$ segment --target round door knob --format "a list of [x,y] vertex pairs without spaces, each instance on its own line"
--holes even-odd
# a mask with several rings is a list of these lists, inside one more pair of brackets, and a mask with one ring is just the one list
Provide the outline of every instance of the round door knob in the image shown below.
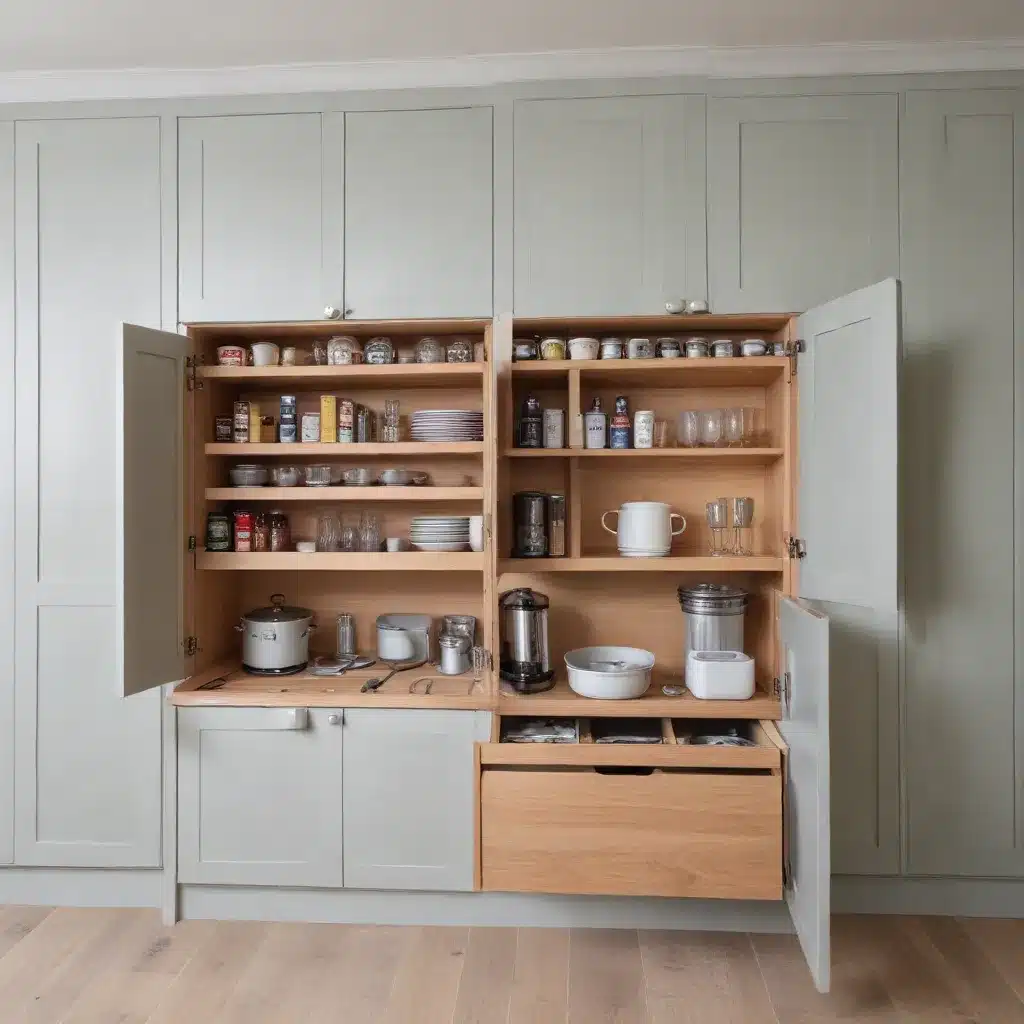
[[348,317],[352,316],[354,312],[354,310],[350,308],[346,308],[344,311],[345,316]]
[[338,725],[342,724],[343,719],[341,714],[331,714],[328,718],[328,723],[332,725]]
[[324,310],[324,319],[335,320],[340,319],[342,315],[342,311],[335,307],[327,305]]
[[678,314],[683,312],[686,307],[686,299],[674,299],[665,302],[665,309],[668,314]]

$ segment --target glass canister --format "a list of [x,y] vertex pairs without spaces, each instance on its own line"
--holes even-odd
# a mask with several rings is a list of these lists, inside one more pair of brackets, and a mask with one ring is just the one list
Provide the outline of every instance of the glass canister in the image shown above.
[[519,430],[519,448],[539,449],[543,447],[543,414],[539,400],[532,396],[528,396],[524,402],[520,419]]
[[445,362],[446,355],[445,346],[437,337],[425,336],[416,343],[414,351],[415,363],[426,364],[441,363]]
[[687,358],[705,358],[709,356],[709,344],[707,339],[702,337],[692,337],[686,340],[685,349],[685,354]]
[[289,521],[287,515],[278,509],[269,513],[270,523],[270,548],[271,552],[290,551],[292,547]]
[[222,513],[210,513],[207,518],[206,539],[206,550],[213,552],[222,552],[231,550],[232,544],[232,533],[231,522],[228,516]]
[[473,346],[471,341],[464,337],[454,337],[447,344],[446,354],[448,363],[468,363],[473,362]]
[[552,494],[548,496],[548,557],[564,557],[566,553],[566,499],[564,495]]
[[347,336],[337,336],[329,339],[327,343],[327,360],[329,365],[350,365],[361,359],[361,349],[358,341],[355,337]]
[[363,355],[365,363],[375,365],[385,365],[394,363],[394,345],[389,337],[378,336],[370,339],[364,348]]
[[270,550],[270,541],[271,535],[269,514],[261,511],[254,514],[252,534],[252,548],[254,552],[265,552]]
[[354,615],[350,613],[338,613],[336,621],[337,645],[336,653],[338,657],[352,656],[356,654],[356,628]]
[[514,339],[513,346],[513,361],[530,361],[539,359],[539,348],[537,339],[532,337],[522,337]]
[[318,516],[316,546],[317,551],[328,552],[340,552],[341,526],[340,516],[334,510],[322,510]]

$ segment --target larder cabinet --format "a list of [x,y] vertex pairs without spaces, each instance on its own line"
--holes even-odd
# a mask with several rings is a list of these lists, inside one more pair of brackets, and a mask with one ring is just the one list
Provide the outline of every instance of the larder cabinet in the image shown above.
[[906,637],[905,740],[907,867],[913,875],[1024,876],[1024,682],[1020,560],[1011,555],[1021,544],[1022,420],[1020,353],[1024,344],[1024,92],[1019,90],[908,92],[902,145],[903,215],[906,273],[905,449],[906,453]]
[[[0,613],[7,625],[0,639],[6,651],[0,672],[0,865],[14,861],[14,615],[15,602],[14,569],[15,533],[13,488],[8,488],[0,501]],[[15,464],[14,441],[15,436],[14,381],[15,354],[14,263],[14,123],[0,123],[0,368],[0,408],[4,409],[0,430],[4,440],[0,448],[0,476],[13,481]]]
[[522,101],[515,105],[514,180],[514,309],[518,316],[566,316],[665,313],[665,302],[707,297],[705,232],[704,98],[697,95]]
[[123,701],[119,676],[119,467],[115,456],[119,323],[123,317],[159,327],[161,320],[161,123],[156,117],[18,123],[16,130],[17,415],[16,450],[16,728],[16,862],[31,865],[120,867],[159,865],[161,829],[161,741],[159,692]]

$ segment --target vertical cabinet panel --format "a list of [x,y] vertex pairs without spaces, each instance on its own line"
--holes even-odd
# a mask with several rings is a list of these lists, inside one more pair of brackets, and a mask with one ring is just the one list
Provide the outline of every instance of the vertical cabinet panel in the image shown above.
[[179,710],[178,753],[178,881],[191,883],[337,887],[342,885],[342,760],[344,731],[341,711],[298,708],[219,708]]
[[345,885],[356,888],[466,891],[473,889],[474,827],[474,742],[488,737],[489,716],[486,712],[352,709],[346,712],[344,759]]
[[894,95],[711,98],[708,108],[708,243],[711,301],[714,312],[800,311],[899,273],[898,148],[898,97]]
[[[10,864],[14,857],[14,628],[15,592],[14,586],[15,546],[14,488],[8,485],[0,498],[0,618],[4,623],[0,636],[0,650],[5,651],[0,661],[0,864]],[[15,368],[14,243],[14,123],[0,123],[0,407],[4,410],[0,421],[0,478],[10,481],[14,478],[15,398],[14,375]]]
[[666,301],[706,297],[704,98],[697,96],[644,97],[522,101],[515,107],[514,200],[514,301],[516,315],[599,315],[664,313]]
[[902,148],[905,342],[904,391],[906,636],[905,737],[907,868],[914,874],[1024,876],[1024,681],[1020,608],[1022,571],[1014,553],[1021,542],[1021,460],[1014,441],[1023,435],[1019,355],[1024,345],[1024,92],[1014,90],[909,92]]
[[340,139],[321,139],[325,128],[319,113],[183,118],[179,122],[179,158],[180,320],[185,321],[269,321],[318,319],[327,304],[341,307],[341,221],[338,207],[342,178]]
[[156,866],[160,858],[160,696],[156,691],[125,702],[120,692],[117,658],[116,397],[121,319],[157,326],[161,323],[161,228],[160,121],[155,118],[22,122],[16,126],[16,310],[17,316],[16,565],[16,862],[29,865]]
[[356,319],[490,316],[492,311],[493,201],[492,108],[478,108],[349,113],[345,118],[345,306]]

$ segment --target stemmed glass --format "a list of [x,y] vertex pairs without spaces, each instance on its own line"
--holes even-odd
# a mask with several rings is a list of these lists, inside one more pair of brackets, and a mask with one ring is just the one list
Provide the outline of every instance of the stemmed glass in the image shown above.
[[729,498],[720,498],[706,503],[706,516],[711,538],[710,547],[710,554],[715,557],[730,554],[730,550],[727,529],[729,525]]
[[701,411],[700,416],[700,437],[701,445],[705,447],[718,447],[723,445],[723,414],[721,409],[710,409]]

